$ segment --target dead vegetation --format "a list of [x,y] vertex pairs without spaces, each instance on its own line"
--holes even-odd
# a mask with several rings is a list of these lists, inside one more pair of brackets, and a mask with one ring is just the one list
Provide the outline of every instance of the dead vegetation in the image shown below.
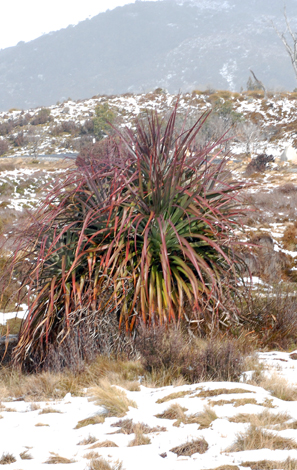
[[92,397],[91,400],[95,402],[96,404],[104,407],[106,411],[106,416],[110,417],[112,416],[123,417],[128,411],[130,406],[137,408],[136,402],[128,399],[126,394],[121,390],[116,387],[111,385],[109,381],[105,380],[102,380],[99,385],[90,389],[90,393]]
[[74,429],[79,429],[86,426],[100,424],[104,423],[105,419],[105,416],[101,414],[97,414],[93,416],[79,421],[75,427]]
[[76,444],[79,445],[87,445],[95,443],[97,440],[97,438],[93,436],[91,436],[90,433],[88,437],[83,439]]
[[127,419],[123,420],[119,420],[118,422],[111,424],[112,427],[119,427],[120,429],[111,434],[116,434],[120,433],[125,434],[132,434],[137,432],[135,431],[142,432],[143,434],[147,434],[157,432],[162,432],[166,431],[166,428],[157,426],[155,427],[151,427],[143,423],[133,423],[133,419]]
[[249,390],[243,389],[244,388],[239,388],[229,389],[224,388],[220,389],[208,390],[203,390],[198,393],[198,394],[190,396],[192,397],[190,398],[199,397],[203,398],[206,397],[212,397],[220,395],[233,394],[254,393]]
[[94,459],[90,461],[86,469],[87,470],[124,470],[122,463],[123,462],[117,461],[111,465],[108,461],[101,457],[98,458]]
[[99,448],[117,447],[118,447],[114,442],[109,440],[106,440],[102,442],[98,442],[87,449],[90,449],[88,450]]
[[283,425],[292,418],[286,413],[272,413],[267,410],[262,412],[257,414],[238,414],[233,417],[229,418],[229,422],[240,423],[248,423],[254,426],[259,427],[274,427],[277,425]]
[[134,439],[129,442],[128,447],[132,447],[136,446],[147,445],[151,443],[151,441],[149,437],[144,435],[141,425],[137,424],[139,425],[135,425],[134,432],[135,432],[135,436]]
[[237,438],[233,445],[226,449],[226,452],[237,452],[250,450],[263,449],[267,448],[268,449],[275,450],[280,449],[284,450],[297,449],[297,444],[294,439],[286,438],[280,436],[274,433],[265,431],[257,427],[258,426],[251,425],[246,432],[240,433],[237,436]]
[[201,454],[205,453],[208,449],[208,445],[207,441],[203,438],[199,438],[185,443],[179,446],[170,449],[170,452],[176,453],[178,457],[181,456],[192,456],[192,455],[197,453]]
[[70,464],[75,462],[75,460],[74,459],[70,459],[63,457],[60,456],[60,455],[53,452],[50,452],[51,455],[50,456],[44,463],[45,464]]
[[202,412],[195,414],[186,415],[185,413],[187,409],[177,404],[173,404],[166,410],[160,414],[155,416],[159,418],[164,419],[176,420],[173,426],[179,427],[181,423],[186,424],[199,424],[201,430],[209,427],[214,420],[218,418],[215,412],[212,408],[206,406]]
[[20,453],[20,458],[23,460],[29,460],[33,459],[32,455],[29,452],[29,450],[25,450],[27,451],[22,451],[24,452]]
[[12,463],[16,462],[16,459],[13,454],[9,453],[3,453],[1,457],[0,458],[0,465],[8,465]]
[[232,405],[235,407],[243,406],[247,404],[250,404],[259,405],[259,404],[256,399],[252,398],[241,398],[243,399],[226,400],[220,399],[222,400],[210,401],[209,404],[211,406],[217,406]]
[[253,470],[273,470],[277,469],[288,470],[297,470],[297,460],[289,458],[284,461],[276,461],[264,460],[256,462],[252,462],[248,461],[246,462],[242,462],[240,465],[243,467],[249,467]]
[[43,414],[47,414],[56,413],[61,414],[63,413],[59,410],[49,407],[43,409],[38,413],[39,415]]

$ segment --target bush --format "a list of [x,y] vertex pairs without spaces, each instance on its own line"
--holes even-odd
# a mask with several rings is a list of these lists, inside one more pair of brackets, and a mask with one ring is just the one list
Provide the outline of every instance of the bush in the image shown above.
[[37,125],[44,124],[50,121],[51,119],[50,113],[51,114],[50,110],[46,108],[43,108],[38,111],[38,113],[32,118],[31,123],[33,125]]
[[49,344],[62,342],[73,331],[85,324],[91,338],[99,337],[102,316],[116,321],[128,331],[132,331],[140,320],[147,325],[187,322],[197,326],[198,331],[206,333],[238,322],[237,310],[234,300],[239,294],[238,285],[239,261],[234,256],[235,237],[234,230],[238,226],[239,206],[236,196],[242,185],[230,180],[229,173],[224,171],[225,159],[218,163],[209,163],[208,155],[222,140],[195,151],[195,139],[204,121],[204,116],[189,130],[180,135],[175,133],[176,106],[166,126],[154,113],[147,122],[138,121],[136,133],[128,130],[117,139],[108,139],[100,146],[98,156],[94,155],[92,148],[84,151],[77,159],[77,169],[69,171],[66,180],[55,188],[35,215],[34,222],[21,233],[14,260],[15,265],[30,259],[29,268],[23,279],[23,285],[29,286],[32,297],[28,315],[22,326],[18,345],[15,351],[15,360],[22,362],[33,356],[43,364],[49,351]]
[[269,163],[274,162],[275,158],[271,155],[261,154],[251,160],[247,166],[246,171],[246,175],[250,175],[254,173],[262,172],[266,171],[269,167]]
[[244,368],[244,354],[239,351],[238,343],[234,340],[223,340],[214,338],[203,341],[198,341],[190,337],[179,329],[166,329],[164,326],[152,329],[148,329],[144,328],[140,329],[136,338],[136,347],[139,352],[144,369],[154,376],[155,375],[163,376],[164,372],[169,371],[171,376],[171,380],[182,377],[188,383],[195,383],[205,381],[237,381],[242,373]]
[[257,295],[251,296],[249,303],[243,307],[242,315],[241,316],[244,328],[248,331],[253,333],[255,347],[285,350],[296,346],[297,342],[297,317],[296,313],[297,307],[297,296],[295,292],[281,286],[265,293],[261,293],[261,296]]
[[6,153],[8,150],[9,149],[7,141],[3,139],[0,139],[0,156]]
[[106,103],[98,105],[95,109],[96,116],[93,120],[93,127],[95,136],[100,140],[105,136],[107,135],[111,128],[111,126],[110,125],[114,123],[115,118],[115,114],[109,107],[107,103]]

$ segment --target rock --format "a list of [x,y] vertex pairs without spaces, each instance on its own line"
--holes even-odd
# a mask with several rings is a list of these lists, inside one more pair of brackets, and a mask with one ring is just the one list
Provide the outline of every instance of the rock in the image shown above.
[[297,164],[297,153],[295,149],[290,145],[288,146],[287,146],[281,155],[280,158],[281,161],[284,162],[288,161],[293,163]]

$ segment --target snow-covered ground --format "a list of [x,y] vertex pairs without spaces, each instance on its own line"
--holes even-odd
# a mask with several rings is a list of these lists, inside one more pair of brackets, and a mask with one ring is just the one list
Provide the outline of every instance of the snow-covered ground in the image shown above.
[[[271,414],[287,413],[287,423],[297,420],[297,402],[279,400],[262,388],[243,383],[211,382],[174,387],[152,388],[140,387],[140,391],[129,392],[125,390],[128,398],[136,402],[137,408],[131,407],[123,419],[133,420],[133,423],[143,423],[153,428],[163,428],[145,435],[151,440],[147,445],[129,446],[135,434],[117,433],[121,428],[112,426],[119,421],[118,417],[106,418],[104,423],[91,425],[75,429],[78,421],[99,414],[104,414],[105,410],[88,399],[88,391],[84,397],[72,397],[69,393],[61,400],[49,402],[39,402],[37,406],[21,400],[2,403],[0,410],[0,455],[10,453],[17,460],[6,467],[15,470],[39,470],[50,457],[57,455],[70,460],[69,469],[87,470],[91,451],[99,454],[112,465],[117,461],[121,461],[125,470],[154,469],[174,470],[179,469],[215,469],[230,465],[235,469],[249,469],[240,465],[244,462],[255,462],[263,460],[284,461],[288,458],[297,459],[297,450],[277,450],[261,449],[238,452],[231,452],[227,450],[236,440],[237,433],[247,431],[249,423],[231,422],[232,418],[242,413],[259,414],[266,410]],[[171,405],[176,403],[187,409],[186,415],[201,413],[209,405],[217,415],[208,428],[203,429],[197,424],[181,424],[177,427],[175,420],[159,418],[155,415],[161,414]],[[272,352],[259,354],[259,359],[282,374],[293,383],[297,383],[297,354]],[[171,450],[176,447],[203,437],[207,443],[209,448],[203,453],[195,453],[190,456],[179,456]],[[271,427],[268,431],[283,437],[290,438],[297,444],[297,429],[287,429],[281,430]],[[108,440],[114,443],[115,447],[100,447],[96,445]],[[178,392],[184,392],[180,398],[167,397]],[[62,463],[55,464],[55,469],[64,468]],[[49,408],[58,412],[40,413]],[[248,402],[243,405],[238,405],[240,399]],[[20,454],[25,455],[31,459],[21,459]],[[81,443],[90,437],[88,445]]]

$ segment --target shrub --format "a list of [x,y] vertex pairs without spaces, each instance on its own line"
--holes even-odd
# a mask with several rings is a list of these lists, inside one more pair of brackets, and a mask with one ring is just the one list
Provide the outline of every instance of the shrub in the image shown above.
[[274,157],[271,155],[261,154],[251,160],[247,166],[246,171],[246,175],[250,175],[254,173],[262,172],[266,171],[269,167],[269,163],[274,162]]
[[202,117],[192,128],[180,135],[175,134],[176,106],[166,126],[154,113],[146,122],[138,121],[136,133],[128,129],[116,139],[106,141],[99,151],[105,150],[96,159],[91,150],[77,157],[77,169],[69,172],[65,181],[58,184],[35,215],[34,222],[21,233],[13,262],[16,267],[24,258],[29,265],[22,284],[28,286],[31,299],[28,315],[22,326],[18,345],[15,349],[15,360],[20,363],[34,356],[35,365],[45,361],[51,343],[62,343],[71,332],[79,337],[78,329],[85,328],[92,340],[99,337],[103,319],[112,323],[117,321],[131,332],[140,320],[147,325],[187,322],[205,334],[238,322],[238,311],[233,299],[239,294],[238,285],[239,261],[234,255],[234,247],[237,241],[233,230],[239,227],[240,204],[237,200],[237,193],[243,185],[231,181],[223,159],[218,163],[209,160],[208,156],[223,140],[195,151],[195,139],[206,117]]
[[248,304],[243,306],[241,317],[243,326],[248,332],[253,332],[254,342],[257,343],[257,347],[283,350],[288,349],[297,344],[297,318],[296,314],[297,304],[297,299],[296,294],[287,288],[280,287],[261,293],[261,296],[257,295],[252,295],[249,300]]
[[38,112],[31,120],[31,124],[33,125],[37,125],[44,124],[50,121],[51,119],[50,113],[51,114],[50,110],[46,108],[43,108],[38,111]]
[[158,327],[153,329],[144,329],[137,334],[136,341],[136,346],[141,356],[142,363],[145,369],[154,376],[161,378],[166,370],[170,372],[171,383],[174,378],[183,377],[187,383],[194,383],[204,381],[237,381],[242,373],[244,366],[244,356],[239,350],[238,345],[235,341],[218,339],[213,338],[203,342],[192,341],[179,330]]
[[104,104],[99,104],[95,109],[96,116],[93,120],[93,127],[95,136],[100,140],[105,136],[107,135],[111,128],[111,123],[112,125],[115,119],[115,113],[110,109],[108,104],[106,103],[102,103]]
[[6,153],[8,150],[9,149],[7,141],[3,139],[0,139],[0,156]]

